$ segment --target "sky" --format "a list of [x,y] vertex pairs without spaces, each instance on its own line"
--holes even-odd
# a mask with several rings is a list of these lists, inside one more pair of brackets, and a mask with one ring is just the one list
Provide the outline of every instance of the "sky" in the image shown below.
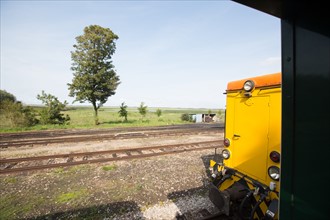
[[[231,1],[48,1],[1,1],[1,77],[0,88],[14,95],[25,104],[43,104],[36,97],[42,90],[55,96],[62,102],[66,101],[70,104],[78,105],[69,94],[67,83],[71,83],[73,78],[71,55],[77,36],[82,35],[85,27],[91,25],[99,25],[112,30],[119,38],[116,42],[116,50],[113,56],[113,63],[121,82],[114,95],[103,106],[120,106],[123,101],[128,107],[139,106],[142,101],[149,107],[225,109],[225,93],[227,82],[281,71],[280,19]],[[87,102],[83,105],[92,105]]]

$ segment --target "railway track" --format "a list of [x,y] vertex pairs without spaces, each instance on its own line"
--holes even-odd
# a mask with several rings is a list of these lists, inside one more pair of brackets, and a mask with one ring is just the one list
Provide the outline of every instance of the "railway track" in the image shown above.
[[177,126],[173,126],[169,127],[158,127],[154,128],[142,129],[138,130],[133,128],[126,130],[122,130],[116,129],[100,131],[101,130],[79,131],[70,131],[48,132],[31,132],[19,134],[0,134],[0,148],[16,147],[25,146],[45,145],[49,144],[62,143],[94,141],[115,140],[121,139],[144,138],[166,136],[170,136],[198,134],[205,134],[221,132],[223,131],[223,127],[208,126],[210,127],[200,127],[196,126],[191,127]]
[[180,153],[184,152],[218,148],[222,147],[222,140],[215,140],[217,141],[198,142],[182,144],[166,145],[148,147],[130,148],[101,151],[86,152],[63,154],[51,155],[32,157],[18,158],[0,159],[0,174],[4,174],[45,169],[63,167],[79,165],[83,164],[100,163],[112,161],[127,160],[149,157]]

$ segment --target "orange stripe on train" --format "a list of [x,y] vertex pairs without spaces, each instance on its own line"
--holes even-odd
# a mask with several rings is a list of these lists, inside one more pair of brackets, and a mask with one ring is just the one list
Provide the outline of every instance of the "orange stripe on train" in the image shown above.
[[280,85],[281,83],[281,73],[279,72],[280,73],[275,73],[261,76],[243,79],[244,80],[240,80],[229,82],[227,85],[227,91],[232,90],[238,90],[242,89],[244,84],[247,80],[251,80],[254,81],[256,89],[258,87],[271,86],[276,85]]

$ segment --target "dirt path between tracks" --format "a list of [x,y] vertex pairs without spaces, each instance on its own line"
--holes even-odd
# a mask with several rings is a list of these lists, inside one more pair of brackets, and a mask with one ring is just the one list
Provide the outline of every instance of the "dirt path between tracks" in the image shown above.
[[[205,150],[203,151],[191,152],[134,160],[60,168],[0,176],[0,219],[158,219],[175,219],[176,214],[190,212],[191,216],[198,219],[199,211],[205,209],[212,213],[217,211],[208,199],[207,190],[208,179],[207,175],[209,159],[214,156],[214,150]],[[12,148],[1,150],[1,157],[35,156],[39,155],[112,149],[126,147],[137,147],[214,140],[222,138],[223,134],[219,132],[218,134],[177,136],[160,138],[142,138],[106,141],[94,143],[89,142],[72,144],[53,144],[45,146]]]

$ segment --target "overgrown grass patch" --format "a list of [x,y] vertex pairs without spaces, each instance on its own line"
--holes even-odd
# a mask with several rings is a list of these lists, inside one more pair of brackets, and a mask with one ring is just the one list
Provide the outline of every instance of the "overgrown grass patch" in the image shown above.
[[87,195],[87,190],[83,189],[79,189],[81,190],[77,190],[70,192],[62,193],[57,196],[55,201],[59,203],[64,203],[73,202],[79,200],[81,198],[85,197],[86,193]]
[[117,169],[117,165],[113,164],[111,165],[107,165],[102,167],[102,170],[106,171],[110,171],[115,170]]
[[59,175],[65,175],[63,176],[75,174],[76,173],[85,171],[91,169],[89,165],[75,165],[77,166],[66,167],[62,167],[54,168],[52,172]]
[[4,181],[3,179],[4,183],[6,183],[13,184],[17,182],[17,178],[16,177],[12,177],[10,176],[5,178],[4,177]]
[[4,196],[0,196],[0,219],[6,219],[15,218],[17,209],[15,203],[15,199],[13,195],[2,195]]
[[32,211],[36,208],[40,206],[44,205],[46,200],[40,195],[29,195],[30,200],[29,201],[22,199],[19,195],[15,194],[9,194],[11,195],[6,195],[0,196],[0,219],[15,219],[19,216],[21,216]]
[[57,167],[59,168],[54,168],[53,171],[54,173],[59,174],[64,172],[64,168],[62,167]]

